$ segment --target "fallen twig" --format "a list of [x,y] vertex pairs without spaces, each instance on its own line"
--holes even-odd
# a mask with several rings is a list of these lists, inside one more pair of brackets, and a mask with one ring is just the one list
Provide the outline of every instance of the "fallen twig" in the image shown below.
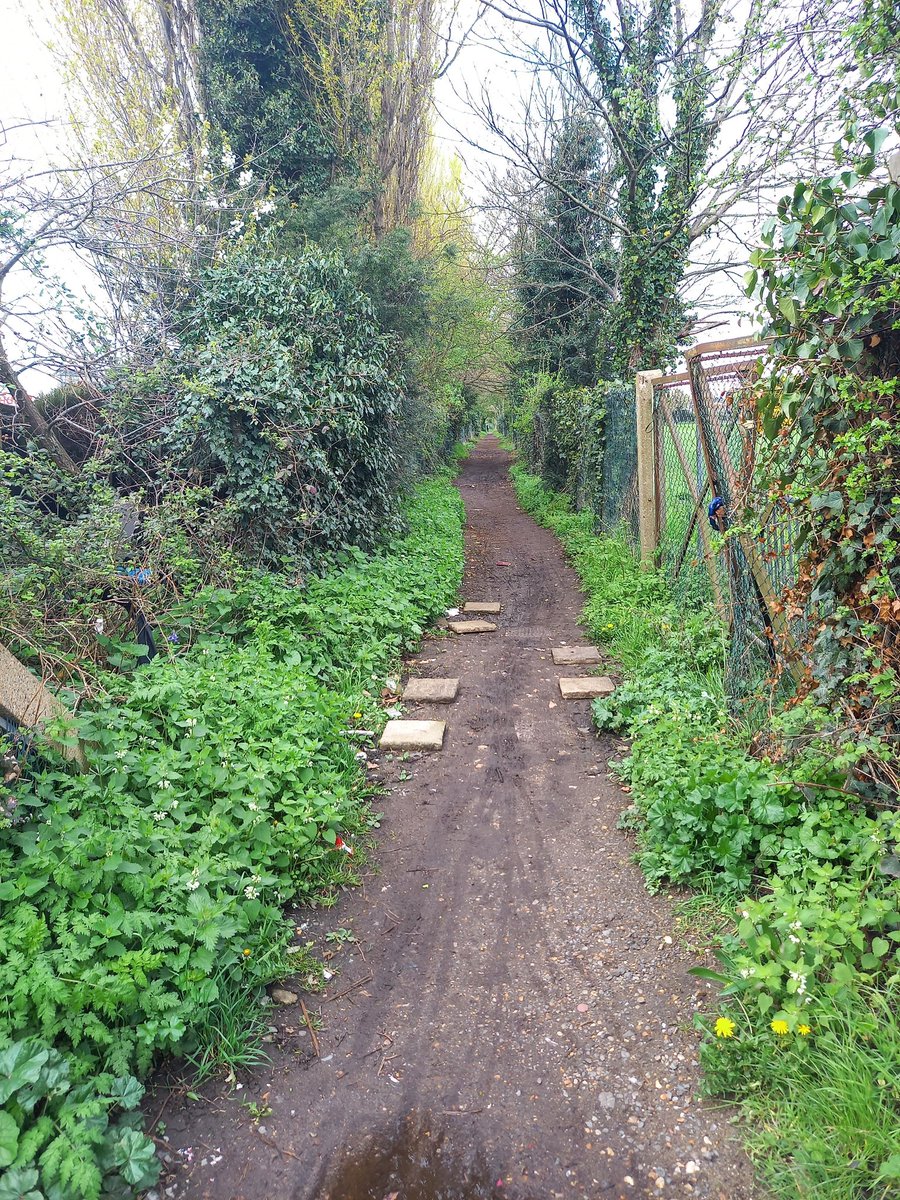
[[309,1031],[316,1057],[321,1058],[319,1042],[308,1011],[304,1001],[301,999],[300,1003],[303,1016],[306,1025]]
[[357,981],[342,991],[330,997],[323,999],[322,1003],[325,1004],[333,1002],[348,995],[356,989],[373,980],[374,976],[370,973],[369,975]]
[[256,1129],[256,1134],[259,1139],[282,1155],[298,1160],[300,1156],[291,1150],[283,1148],[277,1144],[274,1140],[269,1138]]

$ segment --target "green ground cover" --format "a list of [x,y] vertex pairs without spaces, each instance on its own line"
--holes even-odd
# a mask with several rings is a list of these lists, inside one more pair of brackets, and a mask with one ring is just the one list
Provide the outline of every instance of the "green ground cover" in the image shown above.
[[257,1000],[266,984],[297,968],[298,956],[285,957],[292,926],[282,913],[288,903],[326,901],[352,879],[352,860],[334,845],[364,833],[376,819],[347,728],[378,728],[383,719],[377,699],[400,654],[456,596],[463,567],[462,505],[448,475],[420,484],[406,510],[406,530],[373,555],[348,550],[328,573],[298,590],[274,575],[261,575],[234,591],[207,591],[172,620],[172,638],[184,643],[140,670],[79,719],[78,733],[88,745],[89,771],[74,775],[60,762],[44,762],[18,796],[18,809],[0,828],[0,1200],[65,1200],[127,1195],[154,1182],[159,1166],[137,1110],[143,1090],[139,1082],[161,1053],[182,1056],[202,1069],[254,1060],[262,1025]]
[[595,536],[590,512],[573,513],[568,498],[545,490],[539,479],[515,465],[511,472],[522,507],[559,536],[588,593],[583,619],[592,637],[621,661],[626,679],[612,698],[594,702],[596,725],[631,737],[631,753],[618,767],[634,801],[622,821],[637,833],[638,857],[652,890],[672,881],[703,890],[730,918],[716,945],[722,968],[711,975],[721,986],[718,1008],[698,1019],[707,1090],[744,1106],[746,1142],[763,1179],[781,1198],[814,1196],[828,1200],[886,1200],[900,1185],[900,1048],[896,1020],[900,989],[900,816],[895,810],[865,810],[846,789],[855,759],[869,749],[861,744],[836,751],[827,714],[806,704],[769,718],[780,754],[765,759],[751,753],[754,730],[731,719],[725,701],[726,634],[711,611],[673,602],[664,575],[642,569],[623,538]]

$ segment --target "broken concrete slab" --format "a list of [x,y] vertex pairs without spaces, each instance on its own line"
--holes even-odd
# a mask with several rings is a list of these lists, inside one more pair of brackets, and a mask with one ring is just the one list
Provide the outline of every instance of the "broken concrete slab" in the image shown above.
[[[49,721],[58,718],[71,719],[72,713],[44,686],[42,681],[33,674],[13,655],[4,646],[0,645],[0,712],[25,729],[32,728],[39,729]],[[83,767],[85,763],[84,750],[80,744],[69,745],[53,742],[66,759]]]
[[459,678],[413,678],[408,681],[401,698],[405,701],[413,701],[437,703],[450,703],[455,700],[459,686]]
[[559,678],[559,689],[563,699],[590,699],[611,694],[615,689],[615,684],[609,677],[597,676],[584,676],[586,677],[564,678]]
[[552,648],[552,657],[555,665],[591,665],[600,663],[601,655],[597,647],[576,645]]
[[480,602],[468,602],[463,605],[463,613],[484,614],[488,615],[502,613],[502,604],[498,602],[491,602],[484,601]]
[[444,721],[389,720],[381,737],[379,745],[381,750],[441,750],[445,729]]
[[496,624],[489,622],[488,621],[451,621],[448,626],[451,631],[457,634],[469,634],[495,632],[497,628]]

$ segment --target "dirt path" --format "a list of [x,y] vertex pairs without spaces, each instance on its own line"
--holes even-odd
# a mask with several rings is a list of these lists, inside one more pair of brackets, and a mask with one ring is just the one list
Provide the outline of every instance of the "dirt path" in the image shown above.
[[[341,1000],[305,997],[311,1011],[323,1011],[317,1060],[297,1005],[274,1011],[280,1029],[271,1065],[230,1095],[207,1093],[208,1104],[169,1105],[164,1118],[173,1163],[159,1194],[225,1200],[448,1200],[622,1197],[671,1195],[749,1200],[754,1195],[749,1166],[735,1145],[727,1113],[698,1103],[692,1011],[706,991],[685,971],[698,960],[672,938],[672,904],[647,895],[628,840],[615,826],[626,797],[607,777],[606,758],[616,747],[589,732],[589,703],[561,701],[549,647],[583,640],[576,622],[583,597],[554,537],[519,511],[506,475],[508,456],[486,437],[464,466],[458,482],[468,512],[465,598],[502,601],[497,634],[427,639],[411,674],[459,676],[460,696],[450,710],[417,705],[411,716],[449,720],[444,752],[382,766],[389,785],[378,855],[380,870],[329,914],[316,914],[309,932],[349,926],[361,944],[336,953],[330,997],[371,976]],[[264,1114],[256,1124],[241,1103],[256,1103]]]

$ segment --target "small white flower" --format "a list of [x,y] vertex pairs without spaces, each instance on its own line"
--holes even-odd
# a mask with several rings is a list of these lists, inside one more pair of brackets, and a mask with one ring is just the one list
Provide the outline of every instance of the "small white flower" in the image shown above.
[[274,211],[276,206],[274,201],[270,200],[266,200],[256,206],[255,212],[258,216],[267,215]]
[[259,895],[259,889],[248,884],[244,889],[244,893],[247,899],[256,899]]
[[233,170],[236,165],[236,158],[234,154],[229,148],[222,152],[221,161],[223,168],[228,171]]
[[116,752],[115,758],[121,760],[127,757],[128,751],[126,750],[120,750]]
[[243,169],[238,176],[238,185],[242,188],[248,187],[253,180],[254,177],[252,169]]
[[790,934],[788,939],[791,943],[799,945],[801,940],[800,938],[793,934]]
[[248,805],[249,810],[252,812],[259,812],[259,805],[255,802],[250,802]]
[[251,875],[251,881],[255,884],[261,883],[261,876],[257,874]]
[[167,779],[163,778],[158,783],[158,787],[164,790],[171,788],[171,782]]
[[200,885],[198,879],[192,877],[186,884],[186,889],[190,892],[194,891],[198,889]]
[[153,819],[159,822],[165,819],[167,814],[162,811],[158,811],[153,813]]

